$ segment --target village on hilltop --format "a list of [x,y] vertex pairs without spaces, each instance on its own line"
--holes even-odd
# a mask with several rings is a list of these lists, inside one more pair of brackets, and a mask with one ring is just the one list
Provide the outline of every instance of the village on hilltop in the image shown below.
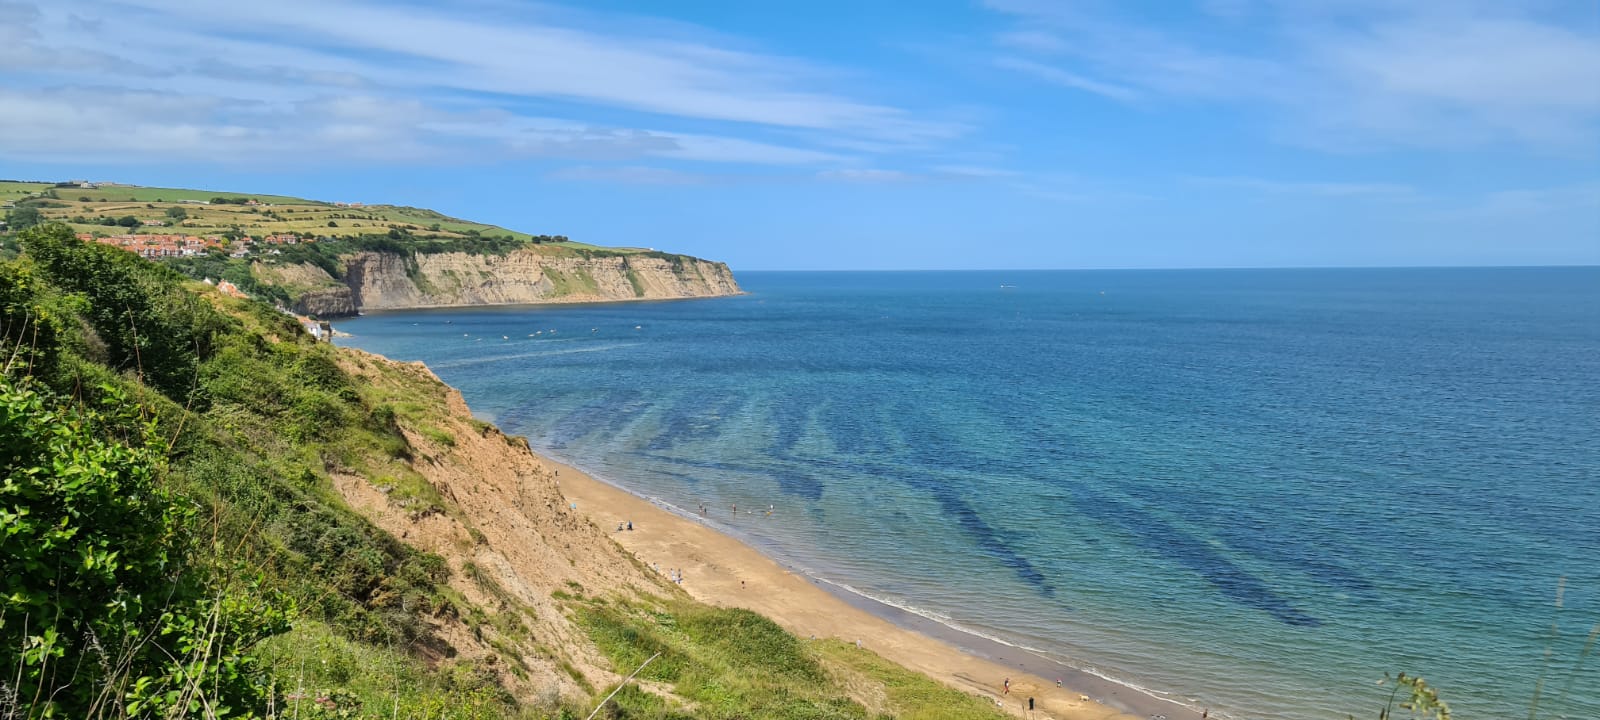
[[[200,236],[173,234],[125,234],[102,236],[79,232],[76,237],[85,242],[92,242],[124,249],[150,259],[161,258],[199,256],[210,250],[231,249],[230,255],[234,257],[244,257],[252,251],[257,243],[249,237],[242,237],[231,242],[217,235]],[[259,242],[263,245],[290,245],[315,242],[316,238],[303,238],[290,234],[265,235]]]

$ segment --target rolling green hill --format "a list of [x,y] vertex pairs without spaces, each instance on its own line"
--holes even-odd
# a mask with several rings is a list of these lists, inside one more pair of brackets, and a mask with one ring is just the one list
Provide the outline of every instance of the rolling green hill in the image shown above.
[[[312,237],[350,238],[401,231],[415,237],[449,240],[480,238],[533,242],[535,234],[459,219],[430,210],[394,205],[372,204],[350,207],[331,202],[272,195],[98,183],[95,187],[59,186],[66,183],[0,181],[0,204],[14,203],[38,208],[43,220],[65,222],[76,232],[110,234],[129,232],[129,228],[105,222],[133,217],[145,233],[181,232],[196,235],[242,235],[256,237],[289,233]],[[599,246],[568,242],[562,244],[574,249],[598,250]],[[644,252],[638,248],[607,248],[613,252]]]
[[[247,293],[299,313],[321,317],[348,316],[367,309],[663,299],[737,294],[739,289],[726,265],[651,249],[602,247],[572,241],[561,235],[537,235],[459,219],[430,210],[392,205],[350,205],[279,196],[120,185],[0,181],[0,201],[12,231],[43,223],[63,223],[79,236],[154,256],[194,279],[226,280]],[[170,236],[186,238],[181,245]]]

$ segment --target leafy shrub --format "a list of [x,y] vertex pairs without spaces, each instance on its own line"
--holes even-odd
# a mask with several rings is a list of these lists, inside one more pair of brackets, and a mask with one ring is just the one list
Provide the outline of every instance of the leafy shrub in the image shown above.
[[25,717],[157,715],[203,708],[248,712],[262,708],[267,690],[255,660],[243,652],[261,639],[287,628],[287,606],[263,601],[259,593],[233,593],[214,580],[211,570],[195,561],[193,506],[173,496],[157,482],[163,468],[154,426],[139,419],[133,406],[113,387],[101,387],[101,408],[92,411],[50,402],[39,392],[5,374],[0,381],[0,474],[0,632],[0,667],[17,668],[15,694]]
[[195,378],[199,361],[212,353],[216,336],[228,328],[226,319],[193,294],[181,289],[179,274],[116,248],[79,241],[67,225],[52,223],[21,233],[20,242],[43,276],[58,288],[84,298],[81,313],[108,349],[107,365],[118,371],[137,373],[150,385],[178,403],[205,407],[204,394],[196,393]]

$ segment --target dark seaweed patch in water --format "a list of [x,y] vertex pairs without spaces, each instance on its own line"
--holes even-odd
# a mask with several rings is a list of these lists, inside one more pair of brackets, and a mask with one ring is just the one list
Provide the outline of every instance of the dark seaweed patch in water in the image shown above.
[[[1218,518],[1211,526],[1217,534],[1229,547],[1258,559],[1283,565],[1300,571],[1318,582],[1361,596],[1370,596],[1374,591],[1372,584],[1356,572],[1328,556],[1324,548],[1313,546],[1246,506],[1230,508],[1230,518]],[[1127,484],[1119,486],[1124,492],[1151,505],[1189,513],[1194,508],[1208,507],[1209,503],[1200,490],[1201,484],[1179,478],[1170,478],[1155,485]]]
[[1080,487],[1079,496],[1083,501],[1077,507],[1086,515],[1115,525],[1129,534],[1143,547],[1167,557],[1197,573],[1217,588],[1222,595],[1238,603],[1264,611],[1287,625],[1310,627],[1321,626],[1321,621],[1301,611],[1276,594],[1262,581],[1215,552],[1203,542],[1187,534],[1160,518]]
[[1009,568],[1021,579],[1034,587],[1045,597],[1055,596],[1055,589],[1032,563],[1011,548],[1005,541],[1001,534],[981,518],[973,508],[951,492],[939,492],[934,495],[947,515],[956,519],[961,528],[976,541],[980,551]]
[[646,446],[647,450],[658,451],[671,449],[681,442],[713,439],[723,432],[723,419],[737,411],[746,401],[745,397],[729,395],[709,402],[681,397],[666,412],[659,431]]
[[778,470],[769,470],[768,474],[778,483],[780,491],[786,494],[802,497],[813,501],[821,499],[823,492],[823,483],[807,473]]
[[770,454],[776,457],[787,458],[789,454],[804,436],[810,413],[810,406],[802,406],[798,403],[790,402],[774,408],[771,417],[775,431],[775,437],[770,449]]
[[611,392],[581,405],[568,412],[552,425],[546,441],[551,448],[564,448],[571,442],[592,432],[599,427],[615,421],[617,409],[628,399],[629,394],[620,392]]
[[1255,524],[1235,522],[1219,525],[1218,534],[1228,546],[1266,560],[1298,569],[1318,582],[1364,596],[1370,596],[1374,591],[1373,585],[1365,578],[1335,560],[1323,558],[1327,550],[1282,533],[1263,530],[1264,523]]

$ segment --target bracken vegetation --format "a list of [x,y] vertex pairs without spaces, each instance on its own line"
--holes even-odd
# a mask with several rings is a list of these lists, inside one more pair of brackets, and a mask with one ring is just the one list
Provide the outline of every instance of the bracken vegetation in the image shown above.
[[[21,233],[22,258],[0,263],[0,321],[6,370],[0,392],[6,480],[0,488],[5,594],[0,600],[1,717],[261,717],[290,702],[305,716],[357,703],[326,663],[359,652],[384,656],[397,701],[459,704],[443,717],[499,717],[515,710],[490,677],[467,666],[429,667],[420,660],[441,643],[431,635],[430,619],[464,612],[445,585],[443,560],[414,550],[347,508],[328,481],[330,468],[398,474],[408,446],[391,421],[362,404],[356,388],[334,361],[335,348],[313,342],[294,320],[259,303],[199,294],[176,272],[115,249],[78,242],[64,225],[46,225]],[[488,714],[467,709],[493,704]]]

